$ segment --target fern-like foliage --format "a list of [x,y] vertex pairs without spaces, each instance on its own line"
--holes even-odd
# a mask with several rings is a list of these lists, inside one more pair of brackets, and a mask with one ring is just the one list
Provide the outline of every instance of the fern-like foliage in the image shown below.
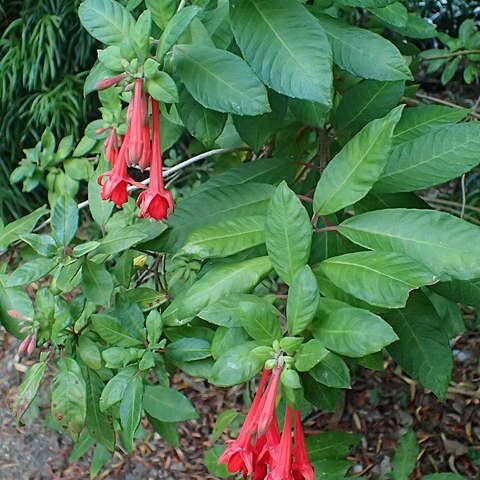
[[[47,126],[59,138],[71,133],[77,138],[81,135],[89,113],[93,110],[83,95],[83,81],[95,58],[95,41],[81,28],[77,13],[80,0],[0,0],[0,60],[0,165],[0,217],[15,217],[24,213],[23,207],[29,207],[19,190],[8,183],[8,175],[22,158],[22,149],[34,146]],[[32,208],[36,200],[30,198]]]

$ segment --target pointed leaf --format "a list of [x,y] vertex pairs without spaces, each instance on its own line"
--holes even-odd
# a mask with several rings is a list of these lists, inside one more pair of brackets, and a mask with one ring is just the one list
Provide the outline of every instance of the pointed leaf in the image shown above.
[[318,382],[333,388],[350,388],[350,372],[344,360],[339,356],[331,352],[329,352],[317,365],[310,370],[310,375]]
[[99,305],[107,305],[109,304],[113,289],[113,281],[111,276],[103,264],[99,264],[86,260],[82,267],[82,283],[85,295],[92,303]]
[[122,441],[127,451],[133,451],[134,435],[141,419],[143,408],[143,404],[144,386],[142,377],[137,374],[133,379],[129,386],[125,391],[120,406],[120,419],[123,432]]
[[52,207],[52,232],[54,237],[60,245],[67,246],[74,238],[78,227],[79,213],[77,204],[74,199],[66,195],[61,195]]
[[415,433],[412,431],[407,431],[400,440],[398,448],[394,456],[391,477],[394,480],[409,480],[410,476],[414,469],[417,460],[417,456],[419,452],[419,448]]
[[179,422],[198,418],[198,415],[194,407],[188,399],[182,394],[174,389],[162,386],[147,386],[145,387],[144,404],[145,410],[148,414],[157,419],[164,422]]
[[330,353],[325,349],[320,341],[316,339],[312,339],[307,342],[301,345],[295,357],[295,366],[297,370],[303,372],[308,371],[314,367],[325,357]]
[[45,206],[42,207],[27,215],[4,226],[0,224],[0,251],[6,249],[10,244],[19,239],[20,239],[21,235],[28,234],[35,226],[40,218],[47,213]]

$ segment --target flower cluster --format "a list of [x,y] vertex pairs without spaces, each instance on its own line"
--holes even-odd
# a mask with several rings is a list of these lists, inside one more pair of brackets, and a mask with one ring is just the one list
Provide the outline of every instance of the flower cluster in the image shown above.
[[12,317],[21,320],[20,325],[23,325],[19,332],[26,333],[27,334],[21,343],[17,351],[18,355],[26,354],[31,356],[35,350],[37,346],[37,341],[38,329],[33,326],[31,319],[16,310],[10,309],[7,313]]
[[252,480],[314,480],[314,471],[308,457],[299,410],[294,410],[294,440],[292,448],[292,407],[287,404],[283,432],[280,432],[275,412],[276,399],[282,366],[278,364],[273,371],[264,369],[257,393],[237,439],[229,441],[227,448],[218,460],[218,464],[225,464],[230,473],[242,473],[245,480],[249,475]]
[[[134,88],[133,99],[128,108],[127,113],[128,128],[123,139],[112,129],[105,142],[105,154],[111,165],[111,170],[99,176],[98,181],[101,186],[101,199],[113,201],[117,207],[121,207],[128,199],[128,187],[132,185],[138,188],[145,189],[144,185],[133,180],[128,174],[127,167],[138,165],[143,172],[150,165],[150,184],[138,197],[137,203],[140,207],[140,217],[145,217],[157,220],[166,219],[174,208],[172,194],[164,187],[162,171],[159,106],[157,101],[150,97],[144,91],[142,78],[136,78]],[[149,103],[151,107],[151,131],[148,119]],[[113,84],[118,82],[120,78],[112,77],[117,80]]]

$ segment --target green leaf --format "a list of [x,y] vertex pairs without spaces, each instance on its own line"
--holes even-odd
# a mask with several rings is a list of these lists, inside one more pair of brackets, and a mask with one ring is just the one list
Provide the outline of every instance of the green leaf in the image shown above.
[[8,288],[30,284],[33,282],[42,278],[52,271],[58,264],[58,260],[55,258],[52,259],[48,258],[39,257],[21,265],[4,279],[2,279],[3,287]]
[[425,267],[409,257],[393,252],[368,251],[366,252],[357,252],[330,258],[320,263],[320,268],[335,285],[350,294],[372,305],[389,308],[399,308],[404,307],[411,291],[425,285],[437,282],[435,276]]
[[159,342],[163,329],[163,321],[161,316],[159,312],[155,309],[150,311],[146,319],[147,340],[149,344],[154,344]]
[[400,28],[391,26],[391,28],[396,31],[407,37],[423,39],[433,38],[437,36],[437,32],[434,25],[431,24],[426,18],[422,18],[418,13],[408,13],[408,22],[406,27]]
[[325,33],[317,21],[304,7],[294,0],[276,0],[274,4],[268,0],[234,0],[231,4],[230,18],[236,41],[244,57],[264,83],[276,91],[291,97],[315,101],[329,107],[332,101],[332,76],[331,53]]
[[256,355],[252,354],[252,350],[259,345],[255,342],[247,342],[236,346],[227,351],[218,359],[214,365],[210,379],[210,382],[218,386],[227,387],[240,384],[250,380],[261,371],[265,361],[268,357],[262,358]]
[[78,226],[79,212],[78,207],[74,199],[66,195],[62,195],[57,200],[53,206],[52,211],[52,232],[54,237],[60,245],[66,246],[74,239]]
[[53,380],[51,388],[51,404],[52,414],[61,425],[66,428],[69,433],[74,440],[78,439],[79,434],[85,424],[86,412],[86,385],[78,365],[72,358],[63,358],[58,362],[59,372]]
[[401,2],[396,2],[389,5],[379,8],[371,8],[370,11],[373,15],[375,17],[385,24],[390,25],[401,28],[406,27],[408,22],[408,12],[406,8]]
[[458,109],[439,105],[425,105],[416,107],[404,109],[400,120],[395,128],[392,140],[394,146],[414,140],[426,134],[439,129],[449,124],[456,123],[466,116],[470,110],[461,108]]
[[82,24],[89,34],[101,42],[108,45],[121,44],[129,35],[135,24],[133,17],[128,10],[119,3],[112,0],[85,0],[80,5],[78,13]]
[[301,123],[309,125],[316,128],[324,128],[325,123],[328,112],[328,108],[319,103],[308,100],[304,100],[289,98],[288,105],[293,114]]
[[104,314],[95,314],[91,316],[93,329],[108,343],[125,347],[132,347],[142,345],[144,339],[139,335],[136,329],[129,325],[122,322],[119,318]]
[[442,282],[432,286],[431,289],[438,294],[457,302],[480,309],[480,281],[478,280],[471,281],[453,280],[454,281]]
[[85,335],[81,335],[78,340],[78,352],[82,360],[90,369],[95,370],[99,370],[101,367],[101,358],[100,351],[96,343],[90,338]]
[[190,233],[182,250],[186,254],[193,257],[202,259],[206,258],[225,257],[237,253],[265,242],[265,216],[256,215],[256,216],[237,217],[209,226],[197,228]]
[[204,145],[209,146],[213,145],[224,129],[227,118],[227,114],[205,108],[192,97],[185,88],[180,93],[180,102],[177,107],[178,113],[180,118],[187,129],[192,135],[201,141]]
[[241,115],[259,115],[270,111],[266,90],[245,61],[232,53],[211,47],[199,45],[177,45],[174,49],[174,60],[181,79],[192,96],[205,107],[216,111]]
[[122,370],[109,380],[102,392],[99,401],[100,411],[103,412],[117,403],[121,401],[127,388],[131,383],[138,371],[136,367],[130,366]]
[[152,16],[150,10],[144,10],[139,16],[131,32],[130,38],[131,38],[134,49],[140,62],[145,62],[145,60],[148,56],[150,47],[150,37],[152,25]]
[[317,309],[320,296],[318,291],[316,279],[310,267],[307,265],[298,270],[293,277],[288,293],[288,300],[286,310],[288,330],[291,335],[296,335],[301,333],[308,327],[315,315]]
[[162,386],[147,386],[145,387],[144,404],[145,410],[148,414],[157,419],[164,422],[179,422],[198,418],[198,415],[194,407],[188,399],[181,393],[173,389]]
[[267,308],[275,309],[268,300],[251,294],[233,294],[220,299],[216,302],[210,304],[197,315],[204,320],[216,325],[232,328],[243,326],[243,316],[245,311],[254,310],[257,305],[260,309]]
[[452,355],[446,330],[431,302],[420,292],[416,292],[410,298],[405,309],[398,310],[382,315],[390,323],[399,337],[399,341],[390,346],[387,350],[402,368],[406,372],[441,399],[445,397],[452,373]]
[[113,202],[102,200],[100,194],[101,188],[97,180],[100,174],[108,169],[108,168],[105,162],[100,161],[97,169],[94,174],[90,179],[88,183],[88,197],[90,213],[91,213],[94,221],[103,229],[105,225],[112,213],[114,205]]
[[187,362],[203,359],[211,356],[211,344],[205,340],[197,338],[183,338],[168,345],[166,349],[167,355],[175,362],[176,360],[180,361]]
[[[94,65],[89,72],[85,79],[84,88],[84,92],[83,92],[85,96],[94,91],[96,91],[98,83],[102,80],[113,77],[119,73],[106,67],[102,63],[98,61]],[[103,124],[105,122],[99,121]]]
[[480,145],[480,125],[476,123],[464,123],[445,127],[426,134],[410,142],[398,146],[394,148],[385,169],[374,187],[377,192],[398,192],[419,190],[445,182],[466,173],[479,163],[478,152]]
[[336,3],[347,6],[367,8],[381,8],[393,3],[396,0],[336,0]]
[[[97,253],[110,255],[119,253],[132,247],[148,237],[148,234],[140,229],[138,224],[127,226],[120,229],[115,229],[104,237],[101,241]],[[165,225],[164,229],[166,229]]]
[[96,241],[91,241],[77,245],[72,252],[74,256],[80,257],[85,255],[95,250],[99,245],[100,247],[100,242]]
[[[178,11],[167,24],[160,38],[156,53],[156,57],[158,61],[161,61],[167,52],[169,52],[188,27],[193,19],[198,15],[201,10],[198,6],[187,6]],[[147,7],[150,8],[149,4],[153,4],[153,0],[147,0]]]
[[39,362],[34,364],[28,369],[22,382],[18,388],[18,391],[14,401],[12,409],[19,422],[22,417],[36,397],[46,370],[46,362]]
[[290,369],[283,369],[280,378],[282,385],[288,389],[298,389],[302,387],[298,373],[294,370]]
[[329,352],[317,365],[310,370],[310,375],[318,382],[333,388],[350,388],[350,373],[346,364],[342,358],[333,353]]
[[82,284],[86,298],[96,305],[108,305],[113,291],[113,280],[109,272],[106,270],[105,265],[95,263],[88,260],[84,262],[82,269]]
[[244,329],[239,327],[219,327],[216,331],[212,343],[212,355],[215,360],[221,357],[224,353],[232,348],[247,342],[250,338]]
[[323,432],[319,434],[307,437],[306,442],[310,459],[312,462],[325,459],[342,459],[349,454],[351,448],[357,446],[361,439],[361,435],[357,434],[337,432]]
[[0,251],[4,250],[12,243],[18,240],[21,236],[29,233],[35,226],[40,218],[47,213],[46,207],[44,206],[27,215],[4,226],[0,225]]
[[391,478],[394,480],[409,480],[410,476],[414,469],[417,460],[417,456],[419,452],[419,448],[415,433],[412,431],[407,431],[400,440],[398,448],[395,453],[393,460],[393,468],[391,474]]
[[214,441],[218,439],[226,428],[229,425],[238,417],[239,413],[235,410],[231,409],[228,409],[221,412],[218,416],[215,423],[211,437]]
[[399,339],[390,326],[378,316],[366,310],[348,306],[338,301],[322,299],[320,303],[320,311],[326,305],[329,310],[331,305],[333,308],[329,311],[322,311],[321,318],[312,324],[311,330],[315,338],[321,341],[326,348],[332,351],[348,357],[361,357],[379,351],[384,347]]
[[317,185],[314,196],[314,211],[321,215],[328,215],[336,212],[347,206],[355,203],[361,199],[368,193],[386,165],[391,149],[391,141],[394,128],[400,117],[403,106],[399,106],[382,119],[374,120],[368,124],[356,135],[351,139],[326,167]]
[[225,448],[224,446],[217,445],[210,449],[205,453],[204,462],[206,467],[211,474],[221,478],[227,478],[231,476],[227,469],[226,465],[217,463]]
[[177,0],[164,0],[160,1],[156,0],[145,0],[145,5],[150,11],[152,15],[154,21],[162,30],[166,30],[167,26],[174,15],[177,7]]
[[102,444],[97,444],[94,449],[90,465],[90,478],[95,478],[103,466],[111,459],[112,455]]
[[141,419],[143,408],[143,404],[144,386],[142,377],[137,374],[133,379],[133,380],[125,390],[120,405],[120,420],[123,431],[122,442],[127,451],[132,451],[134,447],[134,436]]
[[104,383],[97,373],[89,369],[86,369],[86,400],[87,404],[86,419],[86,425],[91,436],[107,448],[108,450],[113,451],[115,444],[115,434],[112,422],[101,410],[99,404],[101,395],[104,388]]
[[175,103],[179,101],[179,96],[177,86],[174,80],[165,72],[158,70],[159,66],[155,60],[149,58],[145,63],[144,68],[146,79],[145,85],[148,93],[157,101],[165,103]]
[[312,233],[312,228],[307,212],[300,201],[286,183],[282,182],[276,190],[271,200],[267,213],[265,229],[267,251],[275,269],[284,282],[290,285],[295,273],[307,263],[310,252]]
[[314,339],[312,339],[302,345],[295,356],[295,366],[298,371],[305,372],[310,370],[329,354],[328,350],[325,349],[321,341]]
[[157,433],[159,434],[161,438],[174,447],[178,447],[180,444],[179,438],[176,426],[176,423],[168,422],[162,422],[154,418],[147,414],[147,416],[149,422]]
[[325,31],[332,49],[334,63],[344,70],[358,77],[383,81],[414,79],[406,63],[399,50],[389,41],[374,32],[352,26],[342,20],[336,19],[326,15],[317,15],[318,20]]
[[286,113],[287,103],[286,98],[269,90],[268,95],[269,101],[272,111],[271,113],[267,113],[253,117],[241,116],[233,116],[233,121],[235,128],[240,136],[250,147],[256,151],[260,150],[263,145],[269,138],[273,134],[280,128]]
[[340,397],[340,390],[328,387],[317,382],[308,374],[303,376],[303,380],[305,399],[311,403],[311,404],[325,412],[333,412],[336,410],[336,406]]
[[149,248],[171,251],[175,252],[183,246],[187,235],[196,228],[210,225],[241,216],[254,215],[265,215],[270,198],[274,189],[271,185],[252,183],[233,185],[229,184],[222,187],[205,190],[193,195],[179,204],[175,211],[168,219],[168,224],[171,228],[163,238],[153,242],[151,246],[147,244]]
[[480,256],[480,228],[465,221],[443,212],[425,210],[403,209],[388,209],[361,214],[345,221],[338,227],[339,232],[355,243],[366,248],[402,253],[416,260],[425,266],[441,280],[458,279],[463,281],[480,277],[480,264],[471,260]]
[[187,290],[181,293],[170,305],[163,314],[163,320],[166,325],[179,325],[188,322],[190,318],[196,315],[208,305],[231,293],[241,293],[249,291],[261,281],[271,270],[271,263],[269,257],[259,257],[239,263],[224,264],[213,267]]
[[282,336],[279,320],[276,309],[273,306],[266,303],[244,302],[240,302],[239,305],[243,320],[243,327],[250,336],[260,344],[268,345],[272,345],[274,340],[279,340]]
[[385,115],[396,106],[404,93],[405,85],[405,81],[385,82],[381,82],[373,80],[364,80],[350,88],[343,96],[332,117],[332,123],[336,131],[340,133],[347,138],[356,133],[369,122]]

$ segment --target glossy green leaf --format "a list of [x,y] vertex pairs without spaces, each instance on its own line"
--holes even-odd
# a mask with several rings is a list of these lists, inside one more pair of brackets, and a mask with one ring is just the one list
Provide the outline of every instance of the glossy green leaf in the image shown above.
[[[190,24],[193,19],[198,15],[201,10],[198,6],[187,6],[178,11],[167,24],[160,38],[156,53],[157,60],[161,61],[167,52],[169,52]],[[154,0],[149,0],[146,5],[152,4]]]
[[23,235],[28,234],[35,226],[40,218],[47,213],[45,206],[42,207],[27,215],[4,226],[0,226],[0,251],[6,249],[10,244],[19,239]]
[[166,30],[167,26],[174,15],[177,7],[177,0],[164,0],[160,1],[156,0],[145,0],[146,7],[151,11],[152,17],[154,21],[162,30]]
[[328,387],[315,381],[309,374],[303,376],[303,382],[305,399],[313,405],[325,412],[333,412],[336,410],[336,406],[340,397],[340,390],[338,389]]
[[112,455],[102,444],[97,444],[94,448],[90,465],[89,473],[91,478],[95,478],[105,464],[111,459]]
[[208,305],[231,293],[241,293],[249,291],[261,281],[271,270],[271,263],[269,257],[259,257],[239,263],[226,264],[216,266],[211,269],[199,280],[191,287],[179,295],[170,305],[163,314],[163,319],[166,325],[179,325],[188,322],[190,318],[196,315]]
[[364,80],[350,88],[343,96],[332,117],[332,123],[336,131],[347,138],[357,132],[369,122],[377,118],[385,116],[390,110],[396,106],[404,93],[405,81],[385,82],[381,82],[373,80]]
[[95,314],[91,317],[94,330],[107,342],[118,346],[131,347],[137,346],[143,344],[143,339],[133,327],[125,324],[119,318],[104,314]]
[[211,344],[207,341],[202,339],[185,337],[168,345],[166,349],[167,354],[173,361],[177,360],[186,362],[203,359],[211,356]]
[[320,362],[309,371],[310,375],[318,382],[333,388],[350,388],[350,372],[344,360],[340,357],[331,352],[329,352],[326,356],[322,358]]
[[39,257],[22,264],[3,280],[2,278],[2,283],[5,288],[15,287],[30,284],[50,273],[58,264],[58,260],[49,258]]
[[236,346],[225,352],[216,362],[213,368],[209,381],[215,385],[226,387],[236,385],[250,380],[261,371],[265,361],[268,357],[262,358],[252,354],[252,350],[259,345],[255,342],[247,342]]
[[224,464],[219,464],[218,461],[221,455],[225,449],[225,447],[220,445],[216,445],[208,450],[205,454],[204,461],[205,465],[209,472],[217,478],[227,478],[231,476]]
[[307,342],[301,345],[295,357],[295,366],[297,370],[303,372],[308,371],[317,365],[322,359],[326,357],[329,353],[323,346],[322,342],[316,339],[312,339]]
[[134,447],[134,435],[141,419],[143,408],[143,404],[144,386],[142,376],[136,375],[125,390],[120,405],[120,420],[123,432],[122,442],[127,451],[132,451]]
[[147,414],[147,418],[154,429],[161,437],[161,438],[174,447],[178,447],[180,444],[178,432],[176,427],[176,423],[170,422],[162,422]]
[[389,41],[374,32],[352,26],[342,20],[333,18],[327,15],[317,15],[318,20],[325,31],[331,46],[334,62],[341,68],[358,77],[384,81],[390,81],[412,79],[412,75],[406,63],[399,50]]
[[392,252],[372,251],[357,252],[329,258],[321,263],[320,267],[329,279],[338,287],[352,295],[372,305],[389,308],[399,308],[404,307],[411,291],[425,285],[437,282],[434,274],[421,264],[411,258],[404,255]]
[[140,62],[145,62],[148,56],[150,47],[150,38],[152,26],[152,17],[151,12],[147,9],[142,12],[138,17],[133,28],[131,30],[130,38],[132,42],[135,52]]
[[240,327],[218,327],[216,330],[212,343],[212,355],[215,360],[217,360],[226,352],[233,348],[243,344],[249,340],[250,338],[244,329]]
[[218,416],[215,423],[212,434],[212,440],[217,440],[222,434],[226,427],[232,423],[238,416],[240,414],[235,410],[229,409],[221,412]]
[[145,411],[154,418],[164,422],[179,422],[198,418],[198,415],[190,401],[181,393],[171,388],[156,385],[158,386],[145,386],[144,405]]
[[99,305],[109,305],[113,289],[113,281],[112,277],[103,264],[99,264],[86,260],[82,267],[82,283],[85,295],[92,303]]
[[261,244],[265,242],[265,216],[258,215],[233,218],[210,226],[197,228],[188,235],[186,242],[182,249],[187,255],[197,258],[206,258],[225,257]]
[[104,383],[97,373],[89,369],[86,369],[86,399],[87,403],[86,418],[86,425],[91,436],[103,445],[109,450],[113,451],[115,444],[115,434],[112,421],[109,417],[102,412],[99,404],[101,395],[104,388]]
[[290,98],[288,104],[290,109],[293,114],[301,123],[309,125],[316,128],[323,128],[328,114],[328,108],[320,103],[314,102],[309,100],[305,100]]
[[128,10],[119,3],[113,0],[86,0],[80,4],[79,13],[80,21],[89,34],[101,42],[109,45],[120,44],[127,38],[135,23],[133,17]]
[[174,80],[166,72],[151,68],[149,72],[147,69],[147,62],[150,60],[155,63],[152,59],[148,59],[144,66],[146,78],[145,85],[147,91],[152,98],[163,103],[175,103],[179,101],[179,96],[177,86]]
[[480,309],[480,281],[478,280],[469,281],[459,280],[452,280],[454,281],[442,282],[432,286],[431,289],[438,294],[457,302]]
[[233,121],[235,128],[243,141],[256,151],[260,150],[263,145],[269,138],[273,134],[280,128],[286,113],[287,102],[286,98],[272,91],[268,91],[268,97],[272,112],[252,117],[242,116],[233,116]]
[[100,246],[100,242],[96,241],[90,241],[78,245],[74,248],[72,252],[74,256],[80,257],[85,255],[93,251],[99,246]]
[[271,200],[267,213],[265,228],[266,244],[273,266],[279,275],[287,284],[291,284],[294,274],[307,263],[310,253],[312,230],[308,214],[300,201],[286,183],[282,182],[276,190]]
[[13,413],[19,421],[27,410],[37,395],[44,375],[46,370],[46,362],[39,362],[34,364],[28,369],[22,382],[18,388],[18,391],[12,406]]
[[138,371],[136,367],[130,366],[119,371],[114,377],[112,377],[109,381],[101,393],[99,404],[101,412],[103,412],[117,403],[121,401],[127,388],[131,383]]
[[51,219],[52,231],[54,237],[60,245],[66,246],[74,239],[78,227],[79,213],[77,204],[74,199],[66,195],[61,195],[53,206]]
[[183,89],[180,95],[180,102],[177,107],[179,116],[185,126],[191,135],[200,140],[204,145],[209,146],[213,145],[224,129],[227,118],[226,114],[206,108],[199,103],[190,95],[186,89]]
[[338,432],[322,432],[322,433],[308,437],[307,437],[306,441],[310,459],[311,461],[315,461],[323,459],[328,459],[343,458],[349,454],[351,448],[357,446],[361,439],[361,435],[357,434]]
[[394,148],[386,167],[375,186],[375,190],[379,192],[398,192],[419,190],[445,182],[466,173],[479,163],[478,152],[480,145],[480,125],[476,123],[463,123],[445,127],[426,134],[417,139]]
[[80,335],[78,342],[78,352],[82,360],[89,369],[95,370],[99,370],[101,367],[101,354],[96,342],[89,337],[85,335]]
[[286,311],[288,330],[291,335],[297,335],[302,333],[308,326],[313,319],[317,309],[320,296],[318,291],[316,279],[310,267],[306,265],[294,274],[288,293],[288,299]]
[[415,433],[410,430],[405,433],[400,440],[398,448],[393,459],[393,468],[391,474],[391,478],[394,480],[408,480],[414,469],[417,460],[417,456],[419,452],[419,448]]
[[51,388],[51,405],[52,413],[56,420],[65,428],[75,441],[78,437],[85,423],[86,411],[86,385],[78,365],[72,358],[64,358],[59,361],[59,372],[53,380]]
[[[112,231],[101,240],[97,253],[106,254],[116,254],[130,248],[139,243],[147,238],[147,233],[141,230],[138,224],[127,226],[121,229]],[[164,229],[166,229],[165,225]]]
[[401,2],[396,2],[380,8],[370,8],[370,12],[378,19],[383,23],[394,26],[402,28],[407,26],[408,20],[408,12],[406,8]]
[[423,105],[417,107],[404,109],[400,120],[395,128],[392,140],[394,146],[414,140],[426,134],[439,129],[449,124],[456,123],[468,114],[469,109],[455,108],[438,105]]
[[274,340],[279,340],[282,336],[282,332],[280,326],[280,322],[278,313],[274,307],[268,303],[240,302],[239,305],[243,320],[243,327],[252,338],[261,344],[272,345]]
[[241,115],[259,115],[270,111],[266,89],[243,59],[229,52],[211,47],[199,45],[182,45],[174,47],[174,60],[181,79],[192,96],[205,107],[216,111]]
[[291,97],[315,101],[329,107],[331,103],[332,94],[331,87],[332,80],[331,53],[325,33],[317,21],[304,7],[294,0],[276,0],[274,4],[268,0],[236,0],[231,3],[230,17],[235,38],[244,57],[264,83],[276,91]]
[[335,306],[329,311],[322,311],[319,316],[320,320],[315,321],[310,328],[314,337],[321,341],[326,348],[332,351],[348,357],[361,357],[379,351],[384,347],[399,339],[390,326],[378,316],[366,310],[348,306],[340,302],[322,299],[320,305],[321,310],[324,304]]
[[344,146],[342,150],[327,165],[317,185],[314,196],[314,211],[321,215],[328,215],[334,213],[347,206],[355,203],[366,195],[382,172],[387,162],[391,149],[391,141],[394,128],[400,117],[403,105],[392,110],[385,118],[374,120],[368,124]]
[[421,292],[412,295],[405,309],[401,309],[382,315],[391,324],[399,338],[398,342],[390,346],[387,350],[402,368],[406,372],[441,399],[445,397],[451,376],[453,363],[451,351],[446,330],[432,304]]
[[345,221],[338,228],[340,233],[356,243],[366,248],[402,253],[416,260],[425,266],[441,280],[455,279],[468,280],[480,277],[480,265],[476,262],[472,262],[472,258],[477,258],[480,253],[480,228],[465,221],[443,212],[426,210],[402,209],[388,209],[361,214]]

